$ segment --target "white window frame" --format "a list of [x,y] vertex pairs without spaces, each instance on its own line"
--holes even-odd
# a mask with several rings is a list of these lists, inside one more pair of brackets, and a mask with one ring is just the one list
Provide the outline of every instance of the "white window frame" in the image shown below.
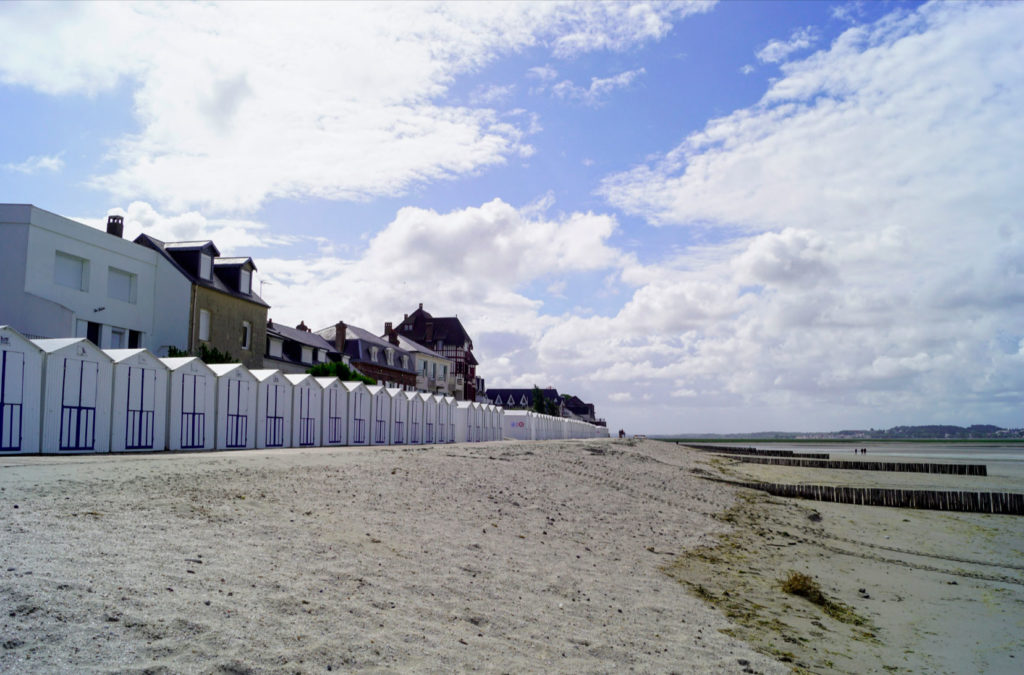
[[305,364],[311,364],[313,359],[313,348],[309,346],[301,345],[301,362]]
[[251,340],[252,328],[251,323],[247,321],[242,321],[242,350],[251,350]]
[[394,349],[385,349],[386,360],[387,366],[394,366]]
[[283,340],[276,338],[268,338],[268,343],[269,347],[268,352],[271,357],[281,358],[283,354]]
[[251,289],[252,275],[251,271],[243,267],[240,271],[239,278],[239,291],[244,294],[249,295],[251,294]]
[[89,269],[89,260],[57,250],[55,254],[54,271],[54,283],[61,286],[84,292],[88,291]]
[[[110,332],[110,349],[122,349],[127,348],[127,344],[128,332],[123,328],[111,327]],[[115,338],[120,338],[115,340]]]
[[371,361],[376,362],[378,361],[379,348],[375,347],[370,347],[370,353]]
[[213,259],[211,255],[202,251],[200,254],[200,267],[199,269],[200,277],[206,280],[211,280],[213,267]]
[[198,339],[201,341],[210,341],[210,311],[203,309],[199,309],[199,316]]

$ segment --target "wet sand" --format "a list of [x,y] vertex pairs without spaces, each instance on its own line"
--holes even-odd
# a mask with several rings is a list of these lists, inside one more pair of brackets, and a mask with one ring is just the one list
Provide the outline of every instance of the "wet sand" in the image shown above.
[[[708,455],[655,441],[585,440],[362,449],[114,456],[0,458],[0,672],[324,672],[336,670],[534,672],[790,672],[795,665],[817,672],[964,671],[1013,672],[1024,657],[1024,580],[1021,518],[934,513],[783,500],[703,479],[700,472],[721,474],[729,469]],[[803,598],[782,594],[777,580],[789,568],[812,573],[827,593],[865,621],[857,626],[834,619]]]

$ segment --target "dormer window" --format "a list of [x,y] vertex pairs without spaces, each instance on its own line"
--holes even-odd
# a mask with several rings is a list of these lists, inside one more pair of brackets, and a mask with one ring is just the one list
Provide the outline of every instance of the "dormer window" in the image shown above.
[[376,347],[370,347],[370,355],[371,361],[376,362],[378,359],[379,349]]
[[402,363],[402,368],[407,370],[409,368],[408,363],[408,356],[403,355],[401,359]]
[[386,352],[387,365],[392,366],[394,365],[394,350],[390,349],[387,349]]
[[212,256],[206,253],[200,253],[200,277],[206,280],[210,280],[212,276]]
[[251,271],[245,268],[240,269],[239,282],[239,292],[247,295],[251,294]]

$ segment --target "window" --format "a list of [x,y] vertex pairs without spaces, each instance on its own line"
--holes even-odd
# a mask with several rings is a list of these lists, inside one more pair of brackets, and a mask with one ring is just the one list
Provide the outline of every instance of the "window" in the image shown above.
[[303,346],[301,348],[301,359],[302,363],[312,363],[313,347]]
[[109,298],[115,299],[134,304],[136,299],[137,275],[112,267],[108,267],[108,284],[107,293]]
[[409,368],[408,363],[408,356],[403,355],[401,358],[402,367],[403,369],[407,369]]
[[392,366],[394,365],[394,350],[390,349],[386,349],[386,357],[387,365]]
[[376,361],[378,360],[378,356],[379,350],[377,347],[371,347],[370,349],[370,353],[371,361],[377,362]]
[[251,294],[251,271],[247,269],[243,268],[240,270],[239,291],[247,295]]
[[247,321],[242,321],[242,340],[241,345],[242,349],[247,350],[251,349],[251,324]]
[[212,273],[212,258],[209,254],[201,253],[200,256],[200,277],[210,281]]
[[56,284],[82,291],[88,291],[88,260],[58,251],[55,256],[54,280]]
[[125,348],[126,344],[126,334],[124,329],[120,328],[111,328],[110,349],[118,349]]
[[279,339],[269,338],[269,355],[273,357],[281,358],[282,356],[283,341]]
[[199,340],[204,341],[209,341],[210,337],[210,315],[209,310],[201,309],[199,315]]

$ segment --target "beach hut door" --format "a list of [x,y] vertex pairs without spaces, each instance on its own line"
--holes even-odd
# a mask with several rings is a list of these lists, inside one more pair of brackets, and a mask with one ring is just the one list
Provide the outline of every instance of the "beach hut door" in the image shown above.
[[247,425],[249,414],[248,408],[250,383],[239,380],[228,380],[226,432],[225,447],[230,448],[244,448],[247,444]]
[[283,386],[270,384],[266,388],[266,421],[265,434],[267,447],[284,447],[284,407],[281,400],[283,393]]
[[299,413],[299,443],[300,447],[305,447],[312,446],[315,441],[315,421],[311,409],[311,389],[307,387],[302,387],[299,392],[299,403],[298,407]]
[[24,364],[24,355],[16,352],[4,351],[0,353],[0,451],[15,451],[21,449],[22,429],[22,407]]
[[154,449],[154,431],[156,380],[156,371],[150,368],[128,367],[128,386],[126,428],[126,449]]
[[365,396],[360,392],[353,393],[353,431],[353,443],[366,443],[366,411]]
[[98,363],[84,360],[65,358],[62,387],[62,400],[60,442],[59,450],[93,450],[95,446],[95,427],[96,405],[98,391]]
[[205,376],[196,374],[183,374],[181,398],[181,449],[193,449],[205,447],[205,431],[206,389]]
[[344,421],[340,410],[339,399],[340,401],[339,392],[336,388],[329,388],[325,393],[328,398],[328,403],[327,407],[328,415],[328,436],[327,443],[335,444],[344,442],[343,433]]

